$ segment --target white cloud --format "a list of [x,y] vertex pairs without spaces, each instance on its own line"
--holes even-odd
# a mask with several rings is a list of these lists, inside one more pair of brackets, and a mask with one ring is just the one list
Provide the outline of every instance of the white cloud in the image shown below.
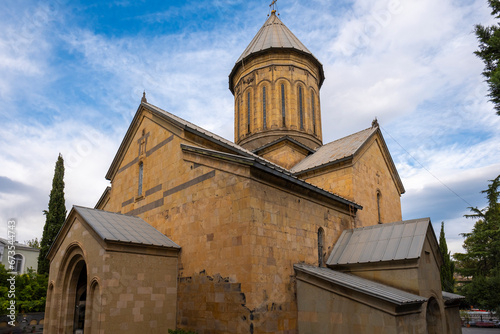
[[[0,211],[4,217],[13,214],[36,228],[26,230],[22,240],[41,235],[44,218],[40,211],[46,208],[57,153],[62,152],[68,164],[66,179],[67,204],[94,205],[107,184],[104,176],[145,90],[149,102],[231,140],[233,136],[233,98],[228,89],[228,75],[235,61],[264,21],[266,10],[246,1],[189,2],[190,12],[183,6],[144,17],[144,24],[182,19],[179,30],[159,34],[110,37],[73,24],[70,11],[61,6],[23,5],[2,16],[0,27],[4,32],[19,32],[19,36],[7,33],[0,37],[0,116],[5,126],[0,131],[0,146],[9,148],[0,152],[0,175],[33,187],[34,195],[24,193],[0,197]],[[383,128],[432,173],[469,201],[479,198],[479,192],[499,169],[500,119],[485,100],[486,88],[480,75],[483,65],[473,54],[478,45],[472,30],[476,22],[493,23],[484,0],[464,2],[450,1],[335,1],[313,0],[307,3],[296,1],[279,6],[283,21],[324,65],[326,80],[322,90],[323,133],[325,143],[369,126],[376,115]],[[457,234],[469,226],[460,219],[466,205],[452,194],[408,156],[388,135],[384,134],[407,190],[403,198],[404,212],[446,221],[447,236],[457,243]],[[426,199],[444,197],[441,208]],[[195,8],[209,12],[204,23]],[[85,134],[93,131],[100,139],[98,144]],[[114,5],[125,6],[131,4],[122,1]]]

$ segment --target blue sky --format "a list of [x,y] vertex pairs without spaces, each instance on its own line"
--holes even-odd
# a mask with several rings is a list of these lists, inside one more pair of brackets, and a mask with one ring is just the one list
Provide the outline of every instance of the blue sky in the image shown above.
[[[64,155],[66,166],[66,201],[68,209],[74,204],[93,207],[108,184],[104,176],[146,89],[149,102],[233,141],[233,98],[228,88],[228,76],[236,60],[267,18],[270,1],[217,0],[213,1],[133,1],[5,0],[0,11],[0,217],[0,234],[5,235],[8,218],[18,218],[18,241],[41,237],[55,163],[59,151]],[[452,252],[459,252],[463,240],[458,234],[470,231],[474,222],[463,218],[468,206],[484,207],[486,202],[481,192],[500,172],[500,120],[485,96],[488,90],[480,75],[484,64],[472,53],[478,48],[473,29],[475,23],[493,24],[486,0],[375,0],[331,1],[327,0],[281,1],[277,2],[281,19],[324,65],[326,79],[321,94],[323,132],[326,143],[370,126],[376,116],[406,189],[402,198],[403,218],[431,217],[438,234],[441,220],[445,222],[448,245]]]

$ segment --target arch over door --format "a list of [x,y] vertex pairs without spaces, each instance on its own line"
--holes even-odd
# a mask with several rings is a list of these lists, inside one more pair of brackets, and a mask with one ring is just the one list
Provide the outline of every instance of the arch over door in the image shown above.
[[442,318],[439,304],[435,298],[431,297],[427,303],[426,316],[426,322],[428,334],[442,334]]

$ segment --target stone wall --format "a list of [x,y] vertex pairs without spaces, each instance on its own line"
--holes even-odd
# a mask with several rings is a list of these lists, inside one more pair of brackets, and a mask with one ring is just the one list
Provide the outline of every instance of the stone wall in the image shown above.
[[[382,223],[402,221],[400,194],[390,169],[387,159],[382,152],[380,139],[377,135],[367,141],[360,151],[355,154],[353,158],[325,168],[309,172],[300,176],[305,180],[319,187],[360,204],[364,208],[356,213],[356,227],[369,226],[379,223],[379,215],[378,204],[380,204],[380,218]],[[380,193],[380,201],[377,203],[377,192]]]
[[[304,144],[313,149],[321,145],[321,112],[319,96],[319,70],[309,57],[290,51],[278,52],[271,54],[266,54],[249,59],[242,68],[241,66],[234,76],[235,114],[235,142],[250,150],[255,149],[287,133]],[[282,84],[284,86],[285,96],[285,122],[283,122],[282,111]],[[266,123],[264,126],[264,108],[263,87],[266,87]],[[302,125],[300,121],[300,108],[299,87],[302,87]],[[250,124],[247,120],[250,107]],[[275,132],[281,130],[280,135]]]
[[[200,334],[233,332],[234,327],[240,333],[295,333],[297,328],[293,264],[299,261],[318,264],[318,230],[321,226],[325,231],[324,257],[343,229],[353,227],[354,220],[346,206],[304,188],[293,188],[281,178],[258,171],[236,158],[224,158],[183,151],[180,144],[199,145],[204,141],[181,132],[172,125],[160,123],[146,111],[131,139],[118,172],[113,179],[109,202],[103,209],[110,211],[138,215],[182,247],[179,261],[178,326],[195,330]],[[138,174],[136,166],[140,160],[144,165],[143,197],[136,197]],[[141,158],[140,149],[147,135],[146,154]]]
[[81,272],[86,271],[87,293],[85,315],[85,333],[139,333],[144,330],[150,333],[163,333],[169,328],[173,329],[176,325],[177,295],[177,251],[116,244],[111,246],[105,243],[81,218],[78,214],[74,213],[69,216],[56,245],[56,249],[52,252],[46,308],[46,322],[45,329],[46,333],[72,332],[75,308],[76,285]]

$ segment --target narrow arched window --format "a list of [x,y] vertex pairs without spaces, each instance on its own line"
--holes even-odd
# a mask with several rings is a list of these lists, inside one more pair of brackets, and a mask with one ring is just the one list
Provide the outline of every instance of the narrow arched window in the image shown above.
[[320,227],[318,230],[318,237],[317,235],[318,241],[318,263],[319,267],[322,267],[324,264],[324,232],[323,228]]
[[382,224],[381,215],[381,194],[378,190],[377,192],[376,197],[377,202],[378,216],[378,223],[381,224]]
[[140,196],[142,195],[143,187],[143,175],[144,165],[142,161],[139,165],[139,169],[138,186],[138,196]]
[[240,98],[237,98],[237,116],[236,114],[237,120],[237,137],[239,140],[240,134]]
[[266,111],[266,88],[267,87],[263,86],[262,95],[262,100],[263,106],[262,104],[263,110],[263,129],[265,129],[267,128]]
[[284,84],[281,84],[281,100],[282,118],[282,126],[284,127],[286,126],[285,115],[286,115],[285,110],[285,88]]
[[312,115],[313,129],[313,133],[316,134],[316,123],[315,110],[315,106],[314,91],[311,91],[311,103]]
[[250,133],[250,129],[251,115],[250,116],[251,111],[250,92],[248,92],[247,95],[247,132]]
[[299,111],[300,129],[303,130],[304,130],[303,115],[303,101],[302,92],[302,88],[303,87],[299,86],[299,92],[298,90],[299,100]]

